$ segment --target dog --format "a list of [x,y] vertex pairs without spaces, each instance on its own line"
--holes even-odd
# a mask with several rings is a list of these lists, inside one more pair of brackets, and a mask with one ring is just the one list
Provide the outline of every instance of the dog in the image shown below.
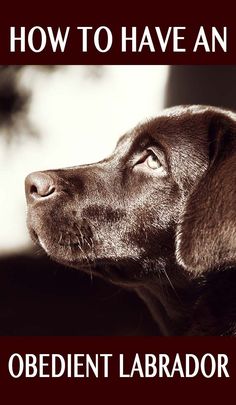
[[32,239],[42,247],[50,257],[59,263],[89,272],[125,287],[134,289],[148,306],[163,335],[236,335],[236,137],[236,114],[219,108],[197,106],[177,106],[166,110],[157,117],[140,124],[120,138],[113,155],[97,163],[63,169],[31,173],[26,179],[25,184],[28,207],[27,223]]

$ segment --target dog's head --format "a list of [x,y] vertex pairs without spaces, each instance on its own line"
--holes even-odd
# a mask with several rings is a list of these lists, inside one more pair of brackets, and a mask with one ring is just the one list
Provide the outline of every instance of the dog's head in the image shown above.
[[236,117],[232,114],[219,109],[198,106],[173,108],[165,111],[162,115],[136,127],[120,139],[112,156],[98,163],[59,170],[32,173],[26,180],[26,192],[28,204],[28,225],[31,234],[52,258],[66,265],[91,270],[113,281],[138,283],[160,275],[174,267],[185,268],[192,274],[215,268],[222,265],[235,263],[236,251],[235,199],[236,195]]

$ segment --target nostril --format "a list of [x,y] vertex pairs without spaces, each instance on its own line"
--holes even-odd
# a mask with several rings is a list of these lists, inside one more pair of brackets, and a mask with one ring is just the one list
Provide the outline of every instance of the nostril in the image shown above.
[[43,189],[45,190],[44,191],[40,190],[38,192],[38,189],[36,185],[32,185],[30,188],[29,193],[34,195],[35,194],[41,197],[46,197],[55,192],[55,187],[53,186],[49,187],[48,190]]
[[26,179],[25,183],[26,193],[27,200],[30,202],[38,199],[42,199],[51,195],[56,191],[56,187],[55,187],[53,178],[46,173],[42,172],[34,172],[36,173],[31,173]]
[[38,194],[37,187],[35,185],[31,185],[29,192],[31,194],[36,194],[34,193]]
[[44,197],[48,196],[54,193],[56,189],[54,188],[56,187],[53,186],[49,187],[48,192],[44,194]]

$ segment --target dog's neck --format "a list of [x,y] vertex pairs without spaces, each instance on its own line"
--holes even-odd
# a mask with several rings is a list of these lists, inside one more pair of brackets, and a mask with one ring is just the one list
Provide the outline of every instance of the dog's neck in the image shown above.
[[195,293],[191,295],[191,293],[186,296],[186,290],[181,290],[174,287],[164,286],[154,282],[155,283],[148,283],[141,287],[138,287],[136,291],[140,297],[146,304],[153,318],[158,325],[161,333],[166,336],[171,335],[183,335],[189,327],[190,320],[194,305],[197,299]]
[[161,334],[166,335],[219,335],[236,334],[236,268],[231,268],[219,270],[191,280],[183,279],[175,285],[172,280],[171,285],[161,285],[159,281],[155,281],[149,282],[136,290],[139,296],[144,300],[150,311],[154,319],[159,326]]

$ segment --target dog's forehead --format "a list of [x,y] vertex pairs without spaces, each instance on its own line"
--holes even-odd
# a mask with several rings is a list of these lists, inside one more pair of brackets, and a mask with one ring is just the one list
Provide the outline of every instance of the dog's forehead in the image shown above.
[[190,131],[197,130],[198,128],[197,122],[199,122],[199,128],[201,128],[201,117],[205,112],[209,111],[209,107],[199,106],[191,106],[187,107],[179,106],[163,110],[161,114],[153,118],[147,120],[139,124],[120,138],[117,144],[117,150],[122,149],[123,152],[129,149],[131,144],[135,143],[140,146],[145,146],[145,142],[148,137],[151,137],[156,140],[166,142],[170,144],[176,142],[176,137],[179,140],[184,137],[184,130]]
[[192,105],[190,106],[178,106],[163,110],[159,115],[146,121],[141,123],[121,137],[117,144],[117,151],[119,154],[119,150],[123,154],[133,151],[137,148],[144,148],[148,142],[148,138],[156,141],[165,149],[172,151],[178,150],[181,151],[181,147],[190,149],[188,151],[197,150],[205,150],[208,143],[208,136],[209,124],[214,116],[226,117],[234,122],[236,121],[236,114],[230,111],[220,109],[216,107],[212,107],[199,105]]

